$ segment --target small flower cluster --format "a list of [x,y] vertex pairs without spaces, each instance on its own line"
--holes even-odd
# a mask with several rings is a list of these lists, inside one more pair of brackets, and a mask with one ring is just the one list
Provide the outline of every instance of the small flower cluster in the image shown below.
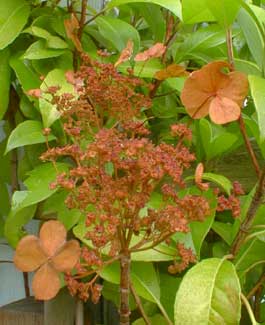
[[181,262],[174,261],[174,264],[170,265],[168,268],[168,272],[172,274],[180,273],[181,272],[187,268],[190,263],[194,263],[196,262],[196,258],[192,251],[192,249],[188,248],[190,249],[185,248],[184,244],[182,243],[178,243],[177,246],[178,251],[181,258]]
[[238,197],[238,196],[243,195],[244,195],[244,191],[241,186],[242,185],[238,182],[233,182],[233,187],[232,194],[227,197],[223,195],[218,196],[218,202],[217,211],[220,212],[227,210],[231,210],[233,218],[237,218],[239,217],[241,212],[240,205],[240,201]]

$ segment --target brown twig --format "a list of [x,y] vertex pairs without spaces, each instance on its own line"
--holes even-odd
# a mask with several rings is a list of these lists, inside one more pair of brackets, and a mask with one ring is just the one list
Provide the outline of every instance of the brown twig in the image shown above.
[[257,211],[261,204],[263,204],[265,193],[265,169],[264,169],[261,174],[256,190],[247,212],[246,217],[241,226],[232,244],[230,251],[233,256],[235,256],[238,252],[246,237],[251,227],[252,223]]
[[265,273],[263,273],[260,277],[255,285],[250,291],[247,295],[247,299],[249,299],[253,296],[254,296],[256,292],[260,287],[265,285]]
[[[250,157],[256,173],[259,178],[260,175],[260,167],[254,151],[251,144],[246,131],[246,127],[241,113],[238,121],[240,129],[241,132],[244,140],[245,145]],[[230,64],[232,72],[235,69],[234,57],[233,53],[232,34],[231,28],[228,28],[226,32],[226,38],[227,48],[228,60]]]
[[144,320],[147,325],[151,325],[151,323],[146,314],[142,305],[140,298],[137,294],[135,289],[132,283],[130,283],[130,290],[133,296],[137,306]]

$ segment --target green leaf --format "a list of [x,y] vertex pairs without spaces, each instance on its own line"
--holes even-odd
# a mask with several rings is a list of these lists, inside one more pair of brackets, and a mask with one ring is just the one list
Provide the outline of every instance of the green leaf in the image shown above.
[[10,62],[9,62],[12,68],[15,72],[18,79],[24,91],[27,91],[31,89],[39,88],[41,82],[38,76],[31,68],[26,62],[20,59],[21,53],[18,53],[11,57]]
[[254,102],[257,114],[257,117],[260,134],[261,141],[265,140],[265,109],[264,111],[265,101],[264,91],[265,83],[265,79],[257,76],[251,75],[247,78],[249,79],[250,88],[251,92]]
[[232,225],[228,223],[218,222],[220,221],[215,221],[212,226],[212,229],[229,245],[231,245],[233,241],[232,230]]
[[[6,153],[15,148],[20,147],[25,145],[29,145],[39,143],[44,143],[46,142],[46,138],[43,134],[42,129],[43,131],[43,126],[41,122],[38,121],[28,120],[19,124],[11,133],[8,140],[6,149]],[[54,135],[50,134],[48,137],[49,142],[50,141],[56,139]]]
[[[161,314],[157,314],[151,317],[148,317],[148,318],[150,321],[152,325],[167,325],[168,323],[165,319]],[[144,319],[143,318],[139,318],[141,319],[137,319],[134,323],[133,321],[132,325],[145,325],[146,323]]]
[[36,36],[44,39],[48,42],[46,43],[48,48],[63,49],[68,48],[68,45],[64,40],[57,36],[55,36],[51,34],[46,30],[44,29],[33,25],[22,32],[30,33],[34,36]]
[[98,17],[96,20],[100,34],[106,39],[111,42],[112,46],[118,50],[118,51],[122,51],[126,46],[129,39],[133,40],[134,46],[134,51],[136,54],[139,50],[140,44],[140,37],[138,31],[132,26],[124,21],[117,18],[107,17]]
[[19,34],[23,28],[27,21],[29,16],[30,10],[29,4],[23,0],[13,0],[5,1],[1,0],[0,3],[0,50],[8,46]]
[[213,173],[203,173],[203,177],[201,177],[205,180],[212,182],[216,184],[225,190],[228,195],[230,195],[231,191],[233,187],[230,180],[225,177],[225,176]]
[[182,3],[182,8],[183,22],[186,24],[193,24],[201,22],[210,21],[215,21],[215,18],[209,9],[206,5],[206,0],[183,0]]
[[206,3],[207,7],[222,27],[227,28],[232,24],[235,19],[240,8],[240,1],[238,0],[232,0],[234,1],[228,0],[213,0],[215,1],[210,0],[206,0]]
[[204,260],[189,270],[184,277],[176,296],[175,305],[175,325],[192,324],[208,325],[209,324],[231,324],[235,325],[239,323],[241,315],[240,311],[241,307],[240,294],[241,293],[240,284],[234,267],[232,263],[223,259],[213,258]]
[[237,141],[238,139],[237,135],[224,131],[224,133],[217,135],[211,142],[210,147],[206,152],[207,159],[209,160],[215,157],[219,156],[230,149]]
[[200,253],[202,244],[207,234],[211,228],[214,221],[217,202],[216,198],[212,191],[213,190],[206,191],[203,195],[208,201],[211,209],[211,213],[209,217],[208,215],[205,220],[202,222],[195,221],[190,223],[190,226],[192,237],[193,242],[196,253],[198,259],[200,259]]
[[[153,78],[155,73],[160,70],[164,68],[160,61],[156,59],[152,59],[145,62],[136,62],[134,66],[134,75],[138,77],[147,78]],[[131,66],[129,62],[126,62],[118,66],[118,70],[123,73],[125,74],[129,74],[128,73],[127,69],[132,67]]]
[[65,50],[63,49],[54,49],[47,47],[46,41],[42,39],[33,43],[26,51],[23,57],[25,58],[23,59],[35,60],[44,59],[53,57],[57,57],[65,53]]
[[178,17],[181,19],[182,16],[181,11],[181,4],[180,0],[111,0],[113,1],[109,2],[106,8],[109,9],[125,4],[136,3],[144,3],[151,4],[149,3],[156,4],[167,9],[173,13]]
[[263,71],[264,61],[264,39],[258,24],[259,22],[253,11],[251,9],[246,3],[245,8],[241,8],[238,13],[237,20],[242,30],[244,35],[250,51],[259,68]]
[[55,169],[52,163],[46,163],[38,166],[28,173],[29,177],[23,182],[28,189],[24,191],[17,191],[13,194],[11,208],[10,212],[6,220],[5,227],[5,236],[10,244],[15,247],[22,235],[22,228],[34,215],[36,207],[36,203],[40,202],[46,199],[56,192],[57,189],[50,189],[50,183],[56,179],[57,172],[62,172],[68,170],[68,165],[61,163],[56,163],[57,171]]
[[[65,74],[64,70],[55,69],[48,73],[48,74],[41,85],[41,90],[46,91],[48,87],[53,86],[59,86],[60,88],[57,93],[59,95],[66,93],[70,93],[75,95],[74,88],[71,84],[66,81]],[[56,120],[60,118],[60,114],[55,105],[50,104],[51,96],[48,94],[43,94],[42,99],[41,97],[39,101],[40,111],[42,116],[44,127],[50,127]]]

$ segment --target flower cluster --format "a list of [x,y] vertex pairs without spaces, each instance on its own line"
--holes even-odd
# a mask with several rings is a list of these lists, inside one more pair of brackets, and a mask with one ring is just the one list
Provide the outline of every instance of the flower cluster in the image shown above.
[[[97,275],[87,283],[79,282],[79,278],[95,273],[102,268],[105,262],[116,258],[125,251],[129,254],[148,247],[153,247],[169,238],[174,232],[189,232],[188,224],[192,221],[203,221],[210,213],[209,203],[203,196],[193,195],[179,196],[177,192],[184,187],[183,172],[190,167],[195,157],[181,141],[175,146],[164,143],[153,144],[149,134],[150,132],[144,120],[144,110],[150,108],[150,98],[143,93],[146,86],[142,80],[131,76],[121,76],[115,69],[113,65],[94,62],[84,56],[84,63],[76,73],[68,72],[67,78],[75,87],[77,96],[66,94],[59,96],[55,93],[51,93],[53,102],[61,113],[64,124],[64,129],[69,138],[68,145],[48,148],[41,158],[55,162],[59,159],[66,159],[72,163],[69,171],[57,175],[57,179],[51,184],[52,188],[58,187],[69,191],[65,203],[69,209],[78,209],[83,214],[86,240],[90,243],[90,247],[82,250],[80,263],[76,267],[79,273],[74,276],[69,274],[65,277],[72,294],[78,293],[83,299],[87,299],[90,291],[92,299],[96,301],[100,292],[94,284]],[[172,136],[191,139],[191,132],[182,124],[172,126]],[[157,190],[162,191],[161,201],[156,209],[149,206],[152,193]],[[183,247],[179,246],[180,255],[183,259],[181,270],[189,263]]]

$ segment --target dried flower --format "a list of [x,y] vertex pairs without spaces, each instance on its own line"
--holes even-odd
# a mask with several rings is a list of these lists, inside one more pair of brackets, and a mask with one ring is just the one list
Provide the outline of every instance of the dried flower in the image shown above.
[[24,272],[31,272],[37,270],[33,278],[32,286],[35,297],[40,300],[48,300],[52,298],[57,294],[61,287],[60,283],[59,272],[68,272],[72,270],[79,259],[80,253],[79,241],[73,240],[66,242],[66,229],[61,222],[52,220],[43,224],[40,231],[39,238],[33,235],[27,235],[21,239],[17,246],[14,258],[14,263],[18,269]]
[[208,64],[191,74],[187,79],[181,94],[181,99],[189,115],[193,118],[198,119],[210,115],[211,120],[217,124],[224,124],[238,119],[241,113],[241,107],[248,92],[248,82],[247,77],[243,73],[236,71],[226,73],[221,70],[225,68],[229,68],[229,64],[222,61],[216,61]]

